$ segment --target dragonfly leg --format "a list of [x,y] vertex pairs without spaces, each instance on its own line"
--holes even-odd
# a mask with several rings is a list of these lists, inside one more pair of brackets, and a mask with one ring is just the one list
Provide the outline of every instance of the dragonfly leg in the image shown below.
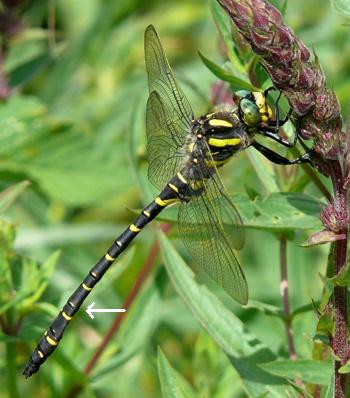
[[295,164],[308,163],[312,166],[314,165],[313,164],[311,160],[313,152],[313,150],[310,150],[302,155],[295,159],[290,160],[287,158],[282,156],[270,149],[262,145],[257,142],[252,142],[252,146],[256,149],[269,160],[276,164],[283,165],[290,165]]

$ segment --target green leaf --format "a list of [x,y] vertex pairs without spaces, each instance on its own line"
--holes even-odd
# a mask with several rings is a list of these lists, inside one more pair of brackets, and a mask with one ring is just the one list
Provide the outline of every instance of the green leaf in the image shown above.
[[350,373],[350,358],[346,363],[346,364],[340,367],[338,371],[341,375],[342,374]]
[[[312,311],[314,310],[314,305],[312,304],[306,304],[293,310],[292,315],[291,313],[291,318],[294,318],[296,315]],[[317,305],[317,303],[314,304]]]
[[162,392],[162,396],[165,398],[185,398],[196,397],[196,395],[191,389],[185,379],[176,372],[174,370],[171,366],[169,362],[159,347],[158,348],[158,371]]
[[228,15],[224,10],[218,3],[217,0],[210,0],[210,6],[214,21],[221,35],[225,45],[226,49],[227,55],[233,66],[238,72],[242,73],[246,73],[246,69],[242,63],[234,50],[235,43],[232,36],[232,30],[231,21]]
[[[319,229],[321,226],[319,215],[321,207],[321,202],[309,195],[301,193],[272,193],[266,197],[257,196],[252,202],[247,195],[241,194],[233,195],[232,199],[242,218],[244,227],[271,231],[275,233],[293,231],[296,229],[306,230],[313,229]],[[175,206],[164,210],[157,219],[168,222],[177,222],[177,216],[178,208]]]
[[257,365],[277,359],[275,355],[260,341],[246,330],[242,322],[230,311],[204,286],[200,286],[194,281],[193,274],[176,251],[164,234],[162,232],[160,236],[161,249],[168,274],[175,288],[193,314],[207,332],[224,351],[239,374],[247,390],[251,396],[257,396],[269,393],[273,396],[286,396],[291,390],[287,382],[281,378],[270,375]]
[[284,0],[284,1],[280,9],[281,14],[284,16],[285,16],[287,9],[288,4],[288,0]]
[[253,85],[246,81],[240,78],[233,75],[229,72],[218,65],[211,61],[202,54],[198,52],[203,62],[212,73],[220,79],[228,82],[231,86],[232,90],[245,89],[251,91],[258,91]]
[[23,181],[21,182],[13,185],[8,188],[2,192],[0,194],[0,214],[5,212],[15,201],[23,192],[28,186],[31,183],[28,181]]
[[334,377],[332,377],[331,382],[328,386],[326,390],[324,391],[322,391],[322,397],[320,398],[334,398]]
[[158,322],[158,318],[160,303],[160,299],[158,291],[152,286],[140,293],[130,310],[127,308],[126,316],[118,333],[117,345],[112,346],[108,354],[104,359],[102,366],[99,366],[93,377],[95,381],[115,370],[125,363],[138,353],[146,344],[149,340]]
[[69,378],[73,381],[73,380],[80,385],[84,386],[86,385],[88,381],[87,377],[79,367],[75,365],[74,361],[74,357],[69,356],[65,354],[63,350],[58,349],[53,356],[54,359],[61,367],[63,369],[69,374]]
[[129,148],[131,163],[139,185],[142,191],[145,195],[145,200],[148,202],[152,200],[154,196],[154,190],[153,190],[147,175],[145,160],[147,155],[145,149],[146,145],[145,118],[145,108],[146,98],[141,96],[136,105],[133,113],[130,125],[129,144]]
[[23,312],[31,308],[34,303],[38,301],[45,290],[55,269],[60,255],[60,251],[56,251],[48,257],[40,266],[32,260],[22,259],[21,285],[17,294],[25,297],[18,306],[18,309]]
[[51,56],[49,52],[44,53],[40,55],[19,66],[10,73],[9,80],[9,85],[13,88],[24,84],[31,80],[41,69],[48,65],[51,59]]
[[247,308],[251,308],[256,309],[267,315],[275,316],[280,318],[284,318],[284,314],[282,310],[278,307],[265,303],[260,302],[258,301],[250,300],[246,307]]
[[348,0],[331,0],[331,4],[334,10],[340,15],[346,18],[349,18],[350,20],[350,4]]
[[328,279],[332,285],[337,286],[350,286],[350,262],[348,261],[346,265],[336,276],[332,278],[328,278]]
[[332,377],[333,365],[332,361],[299,360],[294,361],[290,360],[279,360],[268,363],[260,364],[261,368],[274,375],[284,377],[288,379],[299,379],[305,382],[314,384],[327,385],[330,383]]
[[269,161],[256,151],[252,151],[248,150],[246,154],[254,169],[257,175],[265,189],[266,193],[279,192],[280,190],[277,184],[275,170],[271,162]]
[[103,199],[115,192],[122,191],[131,184],[128,173],[121,173],[117,179],[117,171],[125,169],[125,154],[126,142],[122,140],[114,147],[107,142],[98,144],[98,137],[94,138],[82,132],[74,131],[64,122],[50,117],[42,103],[34,98],[15,96],[0,107],[0,120],[2,120],[2,133],[0,137],[0,155],[4,159],[0,166],[0,171],[6,172],[25,173],[32,179],[50,196],[55,200],[63,202],[68,205],[82,205],[90,204]]

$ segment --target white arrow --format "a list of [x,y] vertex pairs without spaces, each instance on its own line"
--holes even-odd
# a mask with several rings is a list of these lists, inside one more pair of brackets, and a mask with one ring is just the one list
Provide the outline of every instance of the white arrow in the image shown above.
[[113,313],[122,312],[126,312],[126,309],[94,309],[95,303],[96,302],[93,302],[87,307],[86,312],[90,317],[90,318],[94,319],[93,311],[94,312],[98,312]]

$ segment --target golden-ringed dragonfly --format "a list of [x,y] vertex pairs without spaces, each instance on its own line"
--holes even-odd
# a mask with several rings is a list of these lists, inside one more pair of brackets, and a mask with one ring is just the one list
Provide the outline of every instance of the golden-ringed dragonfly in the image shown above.
[[[144,227],[169,205],[179,202],[178,223],[181,237],[191,255],[213,280],[242,305],[248,302],[247,284],[239,262],[232,248],[238,249],[242,248],[244,240],[240,215],[225,190],[217,171],[221,167],[229,161],[235,153],[255,144],[253,137],[262,128],[266,128],[266,133],[274,135],[271,122],[272,113],[265,101],[264,93],[237,92],[241,99],[237,110],[217,112],[195,118],[189,103],[174,77],[156,31],[152,25],[145,30],[145,59],[148,76],[149,94],[146,115],[146,127],[148,142],[149,168],[149,180],[161,190],[157,197],[143,209],[132,224],[115,240],[106,253],[93,267],[79,286],[73,293],[42,337],[31,355],[23,373],[27,378],[37,372],[40,366],[57,347],[67,326],[93,288],[113,263]],[[227,232],[229,226],[232,239],[229,240]]]

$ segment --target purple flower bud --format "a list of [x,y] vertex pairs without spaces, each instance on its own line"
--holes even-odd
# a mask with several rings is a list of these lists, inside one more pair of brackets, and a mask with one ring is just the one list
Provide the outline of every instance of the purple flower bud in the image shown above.
[[222,7],[227,11],[238,30],[251,45],[254,52],[261,56],[263,65],[271,77],[275,87],[282,91],[288,100],[294,112],[298,116],[308,115],[302,119],[301,136],[305,139],[314,139],[316,143],[316,149],[325,159],[339,159],[339,153],[342,122],[339,104],[334,93],[327,88],[324,75],[316,55],[311,58],[311,53],[305,46],[283,22],[282,16],[278,10],[264,0],[218,0]]
[[349,217],[347,213],[347,209],[343,194],[335,197],[333,202],[324,208],[320,216],[321,221],[327,230],[337,233],[338,232],[346,231],[349,223]]

